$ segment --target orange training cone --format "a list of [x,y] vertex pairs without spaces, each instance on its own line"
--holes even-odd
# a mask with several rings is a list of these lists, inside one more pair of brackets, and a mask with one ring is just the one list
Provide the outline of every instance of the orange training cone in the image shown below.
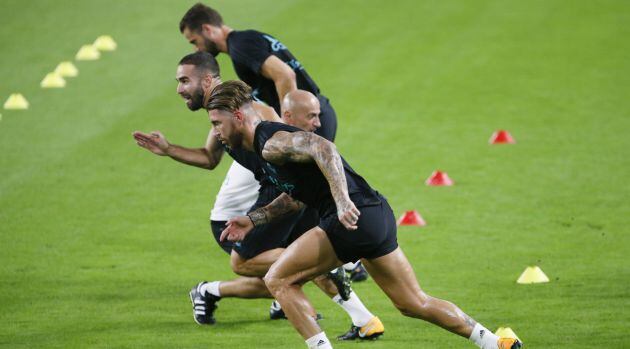
[[407,211],[398,219],[397,224],[399,226],[424,226],[427,224],[424,220],[416,210],[410,210],[412,211]]
[[494,132],[491,137],[489,141],[490,144],[512,144],[516,143],[514,139],[510,134],[508,131],[503,130],[499,130],[495,132]]
[[451,186],[455,183],[449,178],[448,173],[437,170],[432,173],[432,174],[425,182],[426,185],[431,186]]

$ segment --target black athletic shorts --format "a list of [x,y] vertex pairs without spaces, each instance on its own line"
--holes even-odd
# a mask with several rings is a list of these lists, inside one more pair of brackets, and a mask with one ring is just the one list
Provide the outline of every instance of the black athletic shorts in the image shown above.
[[381,200],[380,204],[371,206],[357,207],[361,213],[358,222],[358,229],[353,231],[345,229],[338,218],[335,205],[331,205],[331,209],[326,212],[321,219],[319,225],[326,233],[339,260],[345,263],[350,262],[355,262],[361,258],[373,259],[386,255],[398,248],[396,220],[393,212],[387,201],[383,196],[379,195]]
[[217,243],[226,253],[231,254],[234,244],[234,242],[226,240],[222,242],[220,240],[220,236],[223,230],[225,229],[226,221],[215,221],[211,220],[211,229],[215,239]]
[[315,208],[305,207],[302,212],[300,217],[296,223],[289,238],[287,246],[296,240],[306,232],[314,227],[318,226],[319,220],[319,214]]
[[[233,248],[243,259],[250,259],[265,251],[277,248],[285,248],[311,228],[316,227],[319,221],[319,217],[316,210],[307,207],[301,211],[268,224],[256,227],[246,237],[242,242],[233,242],[226,240],[220,243],[220,236],[226,225],[227,221],[211,221],[211,226],[214,237],[217,243],[226,253],[230,254]],[[267,201],[274,194],[269,191],[266,199],[258,200],[251,210],[267,205],[263,203]]]
[[327,97],[323,95],[319,95],[318,99],[320,103],[320,119],[321,127],[314,132],[332,142],[335,139],[337,127],[337,119],[335,111],[331,105]]
[[[270,223],[254,227],[252,231],[246,236],[244,240],[234,243],[233,249],[244,259],[250,259],[266,251],[278,248],[287,248],[290,236],[300,219],[303,211],[301,211],[276,220]],[[256,202],[249,211],[265,206],[278,197],[280,193],[273,185],[264,185],[259,192],[259,196]]]

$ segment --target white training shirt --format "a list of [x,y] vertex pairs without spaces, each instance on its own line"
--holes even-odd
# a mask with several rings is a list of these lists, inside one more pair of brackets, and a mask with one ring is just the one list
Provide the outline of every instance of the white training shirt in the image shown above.
[[216,198],[214,206],[211,212],[210,219],[214,221],[226,221],[231,217],[245,215],[258,198],[259,183],[254,177],[253,173],[239,164],[234,160],[228,171]]

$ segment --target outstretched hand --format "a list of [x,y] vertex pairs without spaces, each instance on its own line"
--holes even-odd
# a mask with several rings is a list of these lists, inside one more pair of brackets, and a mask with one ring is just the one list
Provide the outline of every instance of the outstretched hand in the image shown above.
[[157,155],[163,156],[167,155],[167,151],[169,147],[169,143],[161,132],[157,131],[153,131],[150,133],[144,133],[139,131],[135,131],[132,135],[138,145],[148,150]]
[[222,232],[220,238],[221,243],[226,239],[230,241],[242,241],[245,237],[254,227],[253,223],[248,216],[238,216],[229,219],[226,224],[226,228]]
[[338,216],[339,220],[342,224],[347,230],[355,230],[358,228],[357,223],[360,215],[360,211],[356,207],[353,202],[349,198],[342,203],[337,204],[338,208]]

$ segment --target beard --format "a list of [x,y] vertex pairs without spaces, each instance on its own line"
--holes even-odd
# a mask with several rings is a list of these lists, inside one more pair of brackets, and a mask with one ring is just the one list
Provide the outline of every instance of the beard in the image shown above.
[[205,106],[204,105],[204,94],[203,89],[199,88],[190,95],[183,95],[181,96],[188,99],[187,103],[187,107],[192,111],[195,111],[200,109]]
[[229,140],[227,142],[229,147],[233,149],[241,149],[242,147],[243,138],[242,134],[233,133],[229,138]]
[[211,54],[215,57],[220,53],[218,46],[213,42],[210,40],[204,37],[204,46],[207,52]]

